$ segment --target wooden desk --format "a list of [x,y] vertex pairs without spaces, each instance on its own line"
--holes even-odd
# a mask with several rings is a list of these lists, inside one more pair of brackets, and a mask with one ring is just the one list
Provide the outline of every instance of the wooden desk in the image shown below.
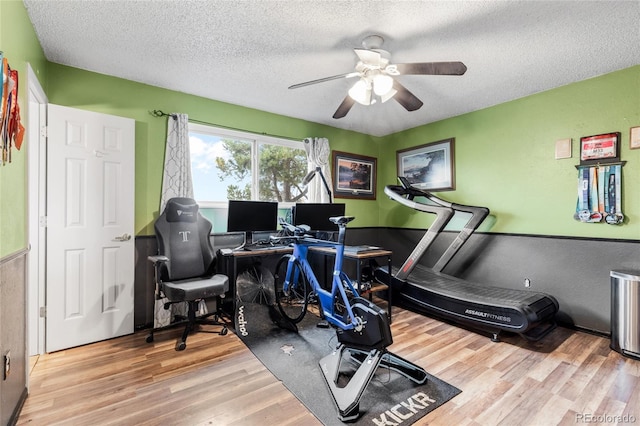
[[[384,257],[387,261],[388,277],[391,277],[392,267],[392,251],[381,248],[358,252],[349,251],[346,245],[344,253],[344,260],[352,260],[356,262],[356,279],[357,289],[361,296],[368,296],[371,302],[373,293],[386,292],[386,299],[389,319],[391,322],[392,314],[392,295],[390,283],[379,283],[374,280],[369,289],[362,290],[362,261],[369,261],[370,267],[375,259]],[[335,249],[332,247],[310,247],[310,252],[319,253],[328,256],[335,257]]]

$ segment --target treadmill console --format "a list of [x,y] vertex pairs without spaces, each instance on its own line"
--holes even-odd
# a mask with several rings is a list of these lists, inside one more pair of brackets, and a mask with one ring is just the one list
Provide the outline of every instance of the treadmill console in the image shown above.
[[[407,199],[412,200],[417,196],[424,196],[423,191],[417,188],[413,187],[409,180],[404,176],[398,176],[398,179],[401,185],[399,186],[396,186],[397,190],[396,192],[406,197]],[[400,192],[400,186],[402,189]]]
[[398,176],[398,180],[399,180],[402,186],[405,190],[410,188],[411,186],[411,184],[407,178],[403,176]]

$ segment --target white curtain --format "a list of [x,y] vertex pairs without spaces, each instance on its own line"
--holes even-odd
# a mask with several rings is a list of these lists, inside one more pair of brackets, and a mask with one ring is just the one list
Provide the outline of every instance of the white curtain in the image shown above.
[[[159,213],[163,212],[168,200],[175,197],[184,197],[193,198],[193,189],[190,158],[188,118],[187,114],[174,113],[168,116],[167,137],[165,151],[165,160]],[[168,300],[164,298],[155,301],[154,314],[154,329],[169,325],[173,315],[186,315],[187,308],[185,303],[171,305],[171,309],[164,309],[164,305]]]
[[193,198],[193,189],[189,145],[189,139],[188,114],[171,114],[168,118],[167,138],[165,152],[165,159],[160,206],[160,212],[163,211],[167,201],[174,197],[184,197]]
[[[303,139],[306,154],[307,152],[308,171],[310,172],[319,167],[325,179],[330,191],[333,191],[330,163],[330,152],[329,141],[325,138],[310,138]],[[307,188],[309,202],[314,203],[327,203],[331,202],[328,194],[321,177],[317,172],[315,177],[309,184]]]

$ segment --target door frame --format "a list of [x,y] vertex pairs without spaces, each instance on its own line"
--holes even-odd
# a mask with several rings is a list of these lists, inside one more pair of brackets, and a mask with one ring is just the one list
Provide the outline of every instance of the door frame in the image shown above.
[[[31,65],[27,62],[27,81],[28,129],[27,133],[28,203],[28,241],[29,247],[27,277],[28,286],[27,295],[27,352],[28,356],[41,354],[45,352],[45,317],[40,314],[41,308],[45,309],[46,278],[46,226],[46,129],[47,121],[46,112],[48,99]],[[31,102],[37,104],[37,111],[32,111]]]

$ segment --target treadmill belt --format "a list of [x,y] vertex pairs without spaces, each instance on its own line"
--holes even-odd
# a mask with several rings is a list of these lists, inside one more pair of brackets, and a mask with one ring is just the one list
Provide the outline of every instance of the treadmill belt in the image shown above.
[[420,267],[416,267],[409,276],[407,280],[414,286],[423,287],[431,292],[437,293],[443,296],[466,300],[472,302],[488,304],[493,304],[497,303],[514,305],[525,304],[530,304],[538,300],[540,297],[539,293],[475,284],[455,277],[438,274]]
[[[530,340],[539,340],[555,327],[554,317],[558,309],[558,303],[554,298],[546,294],[537,292],[480,285],[458,278],[434,272],[419,265],[411,273],[404,284],[396,289],[400,300],[419,310],[437,314],[490,331],[496,335],[502,330],[515,332]],[[398,300],[396,295],[393,299]]]

